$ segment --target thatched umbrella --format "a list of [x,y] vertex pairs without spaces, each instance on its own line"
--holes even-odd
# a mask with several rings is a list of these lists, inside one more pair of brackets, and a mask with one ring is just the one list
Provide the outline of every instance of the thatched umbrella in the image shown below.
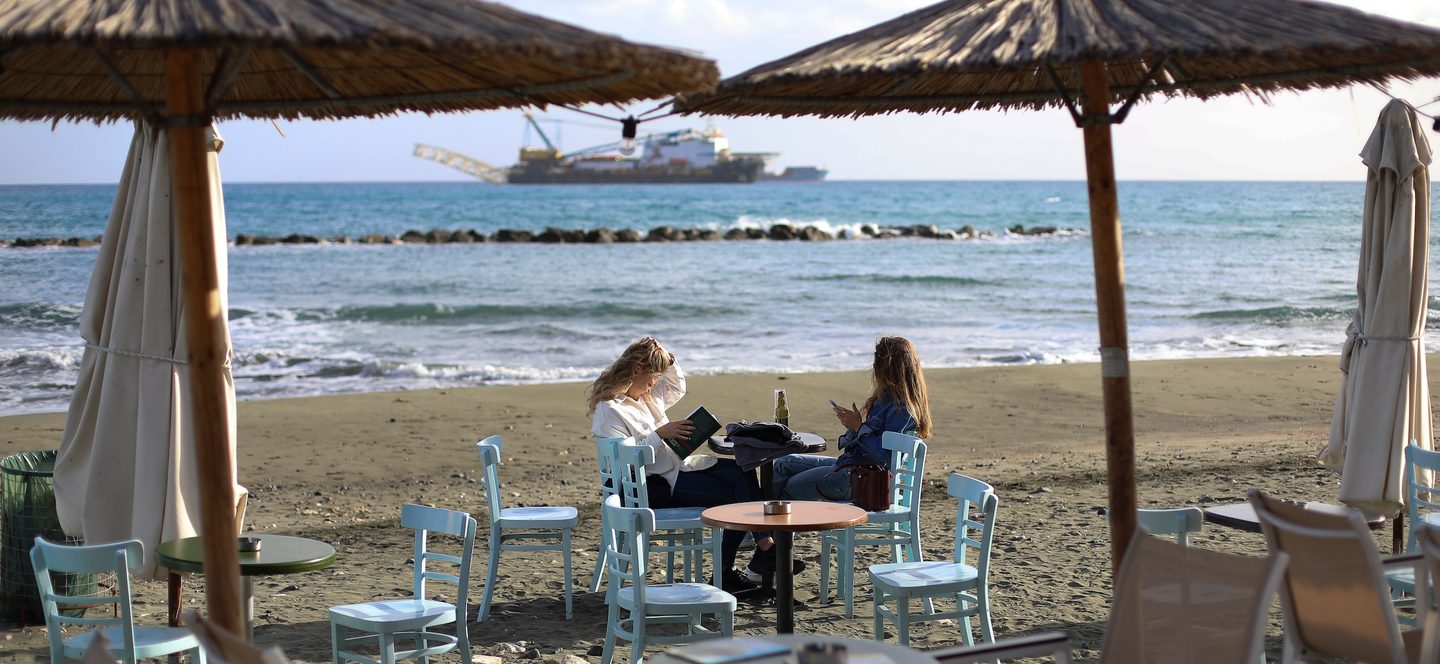
[[635,44],[477,0],[206,0],[0,0],[0,119],[94,121],[143,119],[171,130],[172,188],[182,259],[183,301],[202,492],[202,533],[206,545],[207,607],[212,620],[236,634],[242,627],[228,436],[225,426],[230,405],[223,397],[224,315],[219,305],[214,230],[211,220],[204,133],[211,119],[236,117],[337,118],[386,115],[401,111],[460,111],[555,103],[618,103],[710,87],[717,76],[713,63],[683,52]]
[[[948,0],[756,67],[722,82],[713,93],[683,97],[676,104],[681,111],[729,115],[855,117],[903,111],[1068,108],[1084,136],[1099,319],[1113,565],[1117,568],[1135,524],[1134,448],[1120,230],[1109,125],[1121,122],[1136,100],[1157,94],[1199,97],[1332,87],[1440,74],[1440,31],[1306,0]],[[1109,106],[1124,102],[1113,115]]]

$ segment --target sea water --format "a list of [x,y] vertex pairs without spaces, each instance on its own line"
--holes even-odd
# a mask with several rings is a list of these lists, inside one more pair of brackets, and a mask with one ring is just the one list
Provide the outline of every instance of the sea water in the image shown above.
[[[228,184],[224,190],[229,234],[347,236],[435,229],[634,228],[642,232],[661,225],[723,229],[784,223],[855,232],[862,225],[972,227],[992,236],[974,240],[741,241],[619,244],[276,245],[230,247],[230,315],[237,394],[242,398],[591,379],[631,341],[648,333],[662,340],[692,373],[829,371],[866,368],[876,336],[898,333],[914,340],[927,367],[1096,362],[1098,341],[1085,183],[1033,182],[845,182],[732,185],[633,185],[497,186],[473,183]],[[1122,182],[1119,187],[1130,343],[1134,359],[1336,354],[1354,309],[1363,183]],[[3,249],[0,262],[0,415],[65,409],[83,350],[77,324],[97,248]],[[0,238],[102,235],[115,186],[0,186]],[[1073,229],[1042,237],[1010,235],[1015,224]],[[1426,342],[1436,348],[1436,303],[1432,300]]]

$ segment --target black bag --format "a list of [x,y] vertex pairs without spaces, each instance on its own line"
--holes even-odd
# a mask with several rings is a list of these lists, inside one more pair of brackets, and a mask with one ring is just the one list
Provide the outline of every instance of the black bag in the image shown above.
[[795,438],[794,433],[785,425],[774,422],[764,421],[757,421],[753,422],[743,420],[731,423],[726,426],[727,436],[732,439],[746,438],[761,442],[780,445],[785,444]]
[[891,491],[894,475],[888,468],[878,463],[869,462],[849,466],[850,476],[851,500],[852,504],[868,512],[878,512],[886,510],[890,507]]

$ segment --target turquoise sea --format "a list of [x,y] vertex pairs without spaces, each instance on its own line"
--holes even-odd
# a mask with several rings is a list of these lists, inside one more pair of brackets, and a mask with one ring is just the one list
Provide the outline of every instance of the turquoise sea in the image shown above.
[[[928,367],[1096,361],[1097,339],[1086,196],[1083,182],[847,182],[737,185],[499,186],[471,183],[228,184],[224,192],[230,234],[347,236],[435,229],[634,228],[643,231],[662,225],[724,229],[785,223],[855,230],[862,224],[972,226],[995,236],[976,240],[893,239],[822,242],[743,241],[590,245],[511,244],[238,246],[230,248],[230,290],[237,390],[245,398],[591,378],[632,339],[655,334],[695,373],[863,369],[876,335],[904,334],[916,342]],[[1121,182],[1131,352],[1139,359],[1336,353],[1353,308],[1363,183]],[[65,409],[82,349],[77,322],[96,248],[3,249],[0,259],[0,414]],[[0,238],[101,235],[115,186],[87,186],[0,186]],[[1014,237],[1004,230],[1016,224],[1078,229],[1046,237]],[[1432,299],[1430,344],[1434,347],[1436,305]]]

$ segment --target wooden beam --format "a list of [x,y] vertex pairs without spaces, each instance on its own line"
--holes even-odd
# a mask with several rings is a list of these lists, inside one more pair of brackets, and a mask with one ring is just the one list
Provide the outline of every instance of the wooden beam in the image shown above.
[[307,62],[302,59],[292,48],[281,48],[281,53],[305,76],[331,100],[338,100],[343,96]]
[[99,47],[92,46],[91,51],[103,67],[112,78],[131,98],[135,104],[143,106],[148,103],[140,92],[105,54]]
[[[167,130],[171,161],[172,195],[181,266],[183,321],[186,337],[191,411],[182,415],[191,419],[199,477],[208,620],[239,636],[245,634],[235,526],[234,463],[229,427],[230,415],[223,370],[228,359],[226,321],[219,286],[217,247],[223,247],[214,228],[209,182],[209,163],[205,142],[207,126],[188,122]],[[166,50],[167,118],[190,118],[207,115],[197,50],[174,48]]]
[[1081,64],[1083,84],[1082,112],[1087,119],[1104,117],[1105,121],[1087,121],[1083,127],[1098,315],[1108,483],[1108,512],[1111,529],[1112,577],[1118,574],[1125,551],[1136,525],[1136,499],[1133,425],[1124,288],[1123,247],[1114,169],[1109,104],[1112,97],[1104,61],[1088,61]]
[[252,50],[248,47],[242,47],[238,51],[228,48],[224,50],[220,61],[217,65],[205,94],[205,106],[212,109],[220,98],[228,91],[229,87],[247,60]]

